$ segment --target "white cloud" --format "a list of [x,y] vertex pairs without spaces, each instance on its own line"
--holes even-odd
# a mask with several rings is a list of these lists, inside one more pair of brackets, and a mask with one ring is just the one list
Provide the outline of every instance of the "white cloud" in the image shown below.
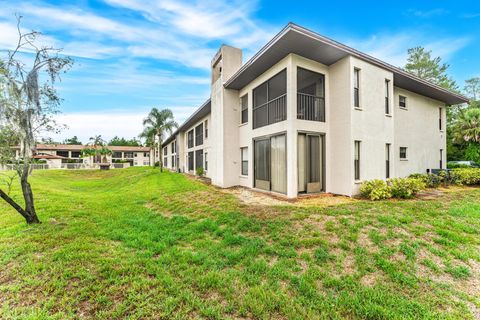
[[447,37],[432,41],[430,36],[425,35],[418,32],[404,32],[395,34],[385,33],[371,36],[367,39],[363,40],[356,39],[347,41],[347,44],[364,52],[374,57],[387,62],[393,65],[401,67],[405,65],[408,56],[407,49],[417,46],[422,46],[432,51],[433,56],[440,56],[443,61],[448,61],[454,53],[464,48],[470,42],[470,38],[466,37],[461,37],[451,38]]
[[442,8],[436,8],[438,9],[424,10],[409,10],[408,12],[413,15],[417,17],[424,18],[428,18],[436,16],[440,16],[444,15],[448,13],[448,11]]
[[[135,112],[127,112],[119,110],[113,110],[106,112],[79,112],[65,113],[57,115],[55,119],[58,123],[66,125],[67,129],[63,130],[60,134],[51,136],[55,140],[62,141],[66,138],[77,136],[81,141],[85,143],[94,135],[101,135],[105,140],[109,140],[115,136],[128,138],[137,137],[143,128],[142,121],[147,115],[150,109],[146,108],[137,108]],[[180,124],[188,118],[194,111],[197,107],[177,106],[170,108],[174,114],[176,121]]]

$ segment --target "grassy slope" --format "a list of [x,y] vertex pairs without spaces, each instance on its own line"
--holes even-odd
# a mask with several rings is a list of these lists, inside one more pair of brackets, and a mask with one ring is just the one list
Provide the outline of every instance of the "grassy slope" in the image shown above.
[[32,180],[43,225],[28,227],[5,203],[0,203],[0,318],[49,318],[60,319],[84,317],[104,318],[261,318],[360,318],[383,319],[428,318],[473,318],[480,308],[479,278],[480,244],[480,189],[467,189],[448,193],[438,200],[369,202],[361,201],[327,208],[311,207],[253,207],[240,204],[235,198],[176,174],[160,173],[151,169],[132,168],[127,170],[97,171],[58,171],[36,172]]

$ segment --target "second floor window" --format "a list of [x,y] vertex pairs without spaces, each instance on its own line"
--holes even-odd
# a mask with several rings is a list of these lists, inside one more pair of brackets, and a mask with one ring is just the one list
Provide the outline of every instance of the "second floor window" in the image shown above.
[[390,80],[386,79],[385,82],[385,114],[389,115],[390,113]]
[[247,123],[248,121],[248,95],[246,94],[240,98],[241,110],[241,124]]
[[191,130],[187,133],[187,144],[188,148],[192,148],[194,145],[194,134],[193,129]]
[[439,129],[440,131],[443,130],[442,117],[442,108],[439,108]]
[[205,139],[209,138],[208,137],[208,120],[205,120],[204,124],[205,130]]
[[[165,155],[167,155],[168,151],[167,147],[165,147],[163,148],[164,154]],[[125,156],[126,158],[126,153]]]
[[203,144],[203,123],[200,123],[195,129],[195,146],[198,146]]
[[297,68],[297,119],[315,121],[325,122],[325,78],[323,74],[318,73],[301,68]]
[[257,87],[253,91],[253,129],[254,129],[282,121],[286,120],[286,70],[284,70]]
[[172,142],[171,147],[171,153],[175,153],[176,149],[176,142],[174,142],[176,141]]
[[400,94],[399,99],[399,107],[405,109],[407,108],[407,98],[405,96],[401,96]]
[[360,91],[359,93],[360,87],[360,69],[355,68],[354,71],[354,88],[353,86],[354,94],[354,107],[356,108],[360,108]]

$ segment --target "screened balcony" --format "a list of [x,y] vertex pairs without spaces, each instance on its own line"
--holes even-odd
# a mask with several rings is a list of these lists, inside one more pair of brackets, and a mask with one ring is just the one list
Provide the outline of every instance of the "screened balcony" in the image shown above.
[[325,122],[325,86],[324,75],[304,69],[298,67],[297,72],[297,119],[313,121]]
[[286,99],[286,70],[284,70],[279,73],[254,89],[253,92],[253,129],[254,129],[282,121],[286,120],[287,116]]

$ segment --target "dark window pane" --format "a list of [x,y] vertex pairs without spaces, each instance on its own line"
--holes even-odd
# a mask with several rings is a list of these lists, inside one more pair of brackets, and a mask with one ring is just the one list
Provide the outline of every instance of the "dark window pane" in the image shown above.
[[189,171],[193,171],[194,169],[194,152],[192,151],[188,153],[188,169]]
[[200,149],[195,151],[195,169],[202,168],[203,168],[203,149]]
[[268,99],[269,101],[274,99],[286,93],[286,70],[283,70],[283,71],[271,78],[268,82]]
[[270,179],[269,171],[270,163],[270,139],[262,140],[255,141],[255,179],[258,180],[269,181]]
[[200,123],[195,129],[195,146],[198,146],[203,144],[203,123]]
[[193,142],[194,137],[194,133],[192,129],[191,132],[190,130],[187,134],[188,146],[188,148],[192,148],[194,145],[194,140]]
[[268,82],[265,82],[253,90],[253,106],[254,108],[264,104],[268,101],[268,96],[267,92]]

